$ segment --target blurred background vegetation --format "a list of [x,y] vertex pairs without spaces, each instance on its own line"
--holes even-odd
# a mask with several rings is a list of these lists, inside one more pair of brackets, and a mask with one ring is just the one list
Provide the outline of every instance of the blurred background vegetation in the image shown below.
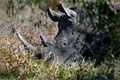
[[[112,4],[115,4],[120,3],[119,0],[0,0],[0,80],[11,80],[15,79],[18,80],[44,80],[48,79],[53,80],[119,80],[120,78],[120,58],[119,60],[120,47],[119,42],[120,44],[120,14],[119,10],[118,13],[114,7],[112,7],[111,9]],[[59,3],[63,3],[66,6],[70,6],[79,5],[79,7],[77,19],[79,23],[84,24],[88,26],[94,27],[94,30],[92,34],[96,35],[97,34],[106,31],[108,31],[108,35],[111,39],[112,44],[111,45],[104,48],[101,52],[95,51],[97,54],[92,57],[92,59],[88,60],[84,63],[77,67],[72,67],[75,65],[70,66],[54,64],[52,64],[46,61],[42,60],[38,60],[34,55],[35,54],[27,54],[30,53],[36,53],[34,52],[30,52],[26,51],[24,47],[18,39],[16,35],[14,30],[15,28],[19,29],[22,35],[32,44],[39,47],[41,45],[39,37],[39,30],[41,30],[48,38],[50,41],[55,35],[57,30],[56,25],[57,27],[57,24],[50,21],[46,13],[46,9],[49,7],[57,11],[56,5]],[[95,16],[96,13],[99,8],[101,9],[100,12],[100,18],[97,22],[98,16]],[[107,6],[101,5],[108,1],[109,5]],[[106,8],[106,7],[111,7],[110,8]],[[112,13],[112,15],[109,14]]]

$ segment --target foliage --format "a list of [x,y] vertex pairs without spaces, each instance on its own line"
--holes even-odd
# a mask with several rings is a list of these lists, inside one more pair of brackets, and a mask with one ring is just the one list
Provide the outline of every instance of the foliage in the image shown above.
[[[74,67],[74,68],[69,66],[54,64],[52,64],[46,61],[42,60],[38,60],[33,57],[33,55],[27,55],[22,57],[18,56],[17,59],[15,54],[14,54],[4,52],[5,56],[7,55],[6,60],[7,61],[9,65],[8,70],[10,70],[9,75],[9,77],[5,77],[5,79],[11,79],[15,78],[16,79],[24,80],[29,79],[27,80],[32,79],[37,79],[44,80],[46,79],[55,80],[53,79],[62,80],[60,79],[65,80],[76,80],[80,79],[85,80],[95,80],[97,79],[102,80],[100,79],[105,80],[110,80],[119,79],[120,77],[119,69],[120,71],[119,65],[120,61],[119,60],[115,61],[117,60],[106,61],[99,66],[95,66],[94,63],[90,62],[87,62],[78,67]],[[0,77],[3,79],[4,79],[2,76]],[[24,57],[26,58],[23,58]]]
[[[119,55],[119,53],[120,49],[118,44],[119,42],[120,36],[117,35],[119,35],[119,31],[118,32],[115,30],[119,30],[118,25],[119,27],[120,25],[117,23],[119,23],[120,17],[119,12],[116,11],[116,10],[110,2],[103,0],[98,0],[94,1],[86,2],[84,1],[82,2],[82,6],[80,11],[79,14],[79,22],[85,24],[86,26],[86,28],[92,27],[94,28],[92,32],[93,35],[96,36],[99,34],[106,33],[108,37],[109,37],[111,41],[110,40],[111,44],[109,46],[105,46],[104,44],[104,48],[99,51],[98,51],[97,47],[93,48],[90,49],[95,52],[92,53],[94,54],[93,59],[96,59],[96,62],[104,61],[106,59],[110,59],[114,57]],[[108,42],[109,44],[109,39],[106,39],[106,43]]]
[[[11,36],[1,37],[0,44],[0,64],[3,64],[1,65],[0,66],[0,80],[11,80],[15,79],[26,80],[34,79],[33,80],[37,79],[40,80],[47,80],[45,79],[54,80],[102,80],[119,80],[120,78],[120,72],[119,74],[120,69],[120,65],[119,54],[120,50],[119,45],[120,33],[119,28],[120,24],[120,15],[114,11],[107,10],[106,11],[105,6],[100,6],[106,2],[102,0],[96,0],[96,2],[86,2],[83,0],[77,0],[80,5],[81,5],[81,9],[78,17],[80,18],[79,22],[87,25],[88,26],[90,26],[94,27],[93,33],[91,34],[97,35],[97,34],[102,32],[107,31],[112,43],[110,46],[106,46],[103,50],[104,51],[100,52],[96,51],[94,57],[93,55],[92,60],[88,60],[84,63],[82,64],[78,67],[74,67],[70,65],[60,65],[52,63],[50,63],[44,60],[39,60],[34,56],[34,52],[33,54],[29,54],[20,43],[16,36],[13,36],[14,34]],[[26,5],[28,5],[34,10],[39,8],[40,7],[49,5],[50,6],[54,7],[56,5],[56,1],[58,0],[50,0],[48,4],[47,0],[10,0],[8,1],[12,4],[6,4],[8,8],[7,10],[8,16],[12,18],[14,16]],[[95,14],[98,14],[99,7],[103,9],[99,11],[99,20],[97,15],[96,17]],[[109,13],[113,13],[113,16],[109,15]],[[100,65],[98,65],[94,64],[96,63]],[[85,24],[87,23],[89,23],[89,24]]]

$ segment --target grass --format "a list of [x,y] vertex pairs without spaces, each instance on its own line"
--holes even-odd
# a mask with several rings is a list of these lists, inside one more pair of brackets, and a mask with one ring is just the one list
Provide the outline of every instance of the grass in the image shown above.
[[0,80],[13,80],[13,77],[9,76],[0,76]]
[[[22,80],[30,80],[28,79],[36,80],[34,79],[43,80],[47,80],[45,79],[54,80],[79,80],[77,79],[84,80],[97,80],[95,79],[102,80],[119,80],[120,78],[120,62],[119,57],[117,60],[116,58],[112,59],[108,59],[104,60],[105,61],[98,65],[95,65],[95,61],[87,61],[83,64],[78,67],[73,67],[69,65],[70,66],[63,65],[53,64],[43,60],[39,60],[35,58],[34,54],[31,54],[27,53],[23,46],[24,45],[21,45],[19,41],[16,37],[7,36],[2,38],[1,37],[0,50],[0,64],[3,64],[1,65],[0,66],[0,80],[11,80],[15,79]],[[15,49],[19,50],[17,53]],[[16,48],[17,47],[19,48]]]
[[[25,49],[24,47],[17,38],[14,34],[12,34],[0,38],[0,80],[11,80],[15,79],[18,80],[36,80],[34,79],[43,80],[119,80],[120,78],[120,61],[119,57],[117,58],[107,59],[106,57],[102,56],[100,56],[105,58],[105,60],[100,64],[95,65],[95,59],[92,61],[89,60],[77,67],[74,67],[70,65],[63,65],[53,64],[48,62],[44,60],[38,59],[35,58],[34,53],[32,54],[28,53]],[[32,39],[34,43],[33,35],[32,38]],[[20,27],[20,25],[17,26]],[[44,22],[43,19],[42,21]],[[118,19],[117,21],[119,22]],[[116,46],[115,44],[114,46]],[[102,59],[101,57],[100,59]]]
[[118,60],[114,59],[110,60],[107,60],[99,65],[95,66],[94,63],[95,62],[86,62],[78,67],[66,66],[64,65],[52,64],[46,61],[42,60],[38,60],[33,57],[35,55],[31,55],[27,54],[27,55],[20,54],[16,59],[15,54],[14,54],[10,52],[0,50],[0,54],[4,54],[4,58],[8,65],[7,68],[8,74],[0,76],[0,80],[11,80],[15,79],[22,80],[30,80],[28,79],[36,80],[34,79],[43,80],[47,80],[45,79],[54,80],[79,80],[77,79],[84,80],[115,80],[119,80],[120,76],[120,72],[119,74],[120,68],[120,62],[118,58]]

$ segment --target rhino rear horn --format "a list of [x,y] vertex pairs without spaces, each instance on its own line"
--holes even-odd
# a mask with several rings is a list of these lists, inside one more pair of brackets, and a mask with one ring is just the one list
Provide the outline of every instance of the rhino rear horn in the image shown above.
[[40,38],[44,47],[47,47],[47,45],[42,36],[40,34]]

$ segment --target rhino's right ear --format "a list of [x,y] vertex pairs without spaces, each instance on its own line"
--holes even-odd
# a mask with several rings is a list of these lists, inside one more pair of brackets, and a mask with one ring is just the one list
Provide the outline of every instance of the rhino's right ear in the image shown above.
[[47,9],[48,15],[52,21],[57,22],[58,22],[59,19],[61,15],[59,13],[55,12],[49,8]]
[[59,10],[63,13],[64,13],[68,16],[71,17],[72,16],[76,17],[77,15],[77,14],[73,9],[72,11],[73,7],[72,9],[68,8],[65,8],[61,3],[57,5]]

